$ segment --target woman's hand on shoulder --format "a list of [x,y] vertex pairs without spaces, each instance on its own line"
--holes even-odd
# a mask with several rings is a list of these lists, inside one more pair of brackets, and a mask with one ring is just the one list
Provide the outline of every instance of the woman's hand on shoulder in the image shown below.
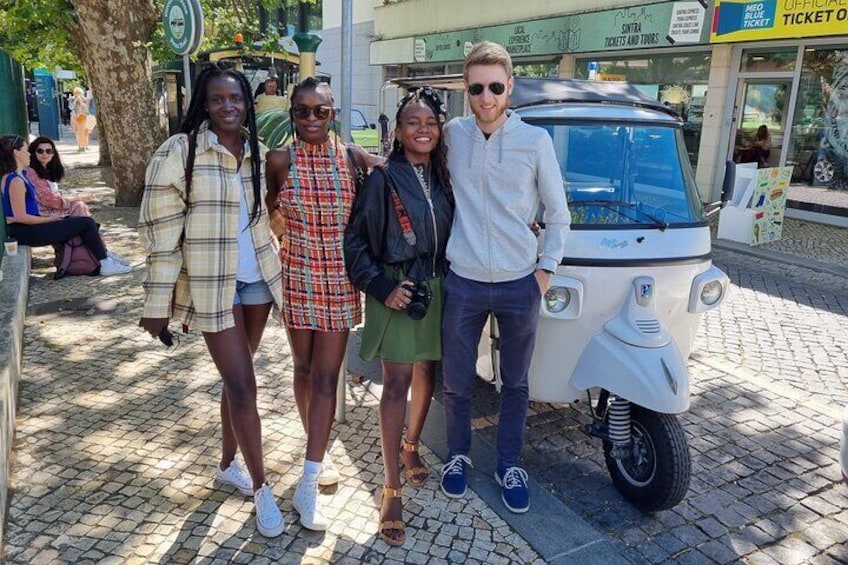
[[387,158],[367,152],[360,146],[354,143],[346,143],[345,146],[351,150],[356,161],[355,165],[369,169],[373,169],[375,167],[381,167],[387,165]]

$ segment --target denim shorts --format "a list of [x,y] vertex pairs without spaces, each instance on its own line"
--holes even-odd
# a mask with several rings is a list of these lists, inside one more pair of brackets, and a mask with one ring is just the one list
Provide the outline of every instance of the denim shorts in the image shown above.
[[258,305],[272,303],[273,297],[268,286],[264,280],[249,283],[240,281],[236,281],[236,288],[233,305]]

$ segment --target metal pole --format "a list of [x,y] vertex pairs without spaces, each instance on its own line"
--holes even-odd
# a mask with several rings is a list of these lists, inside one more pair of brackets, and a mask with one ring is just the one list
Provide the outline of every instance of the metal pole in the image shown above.
[[190,59],[188,53],[183,56],[183,67],[185,95],[185,100],[190,102],[192,93],[191,92],[190,62]]
[[[351,139],[350,124],[351,119],[352,89],[353,40],[352,27],[352,0],[342,0],[342,7],[341,92],[340,100],[341,110],[342,140],[347,141]],[[346,354],[341,367],[337,392],[337,398],[335,420],[342,424],[346,419],[346,392],[347,358]]]
[[351,119],[352,101],[352,77],[353,55],[352,10],[352,0],[342,0],[342,34],[341,57],[341,90],[340,97],[342,114],[341,119],[342,130],[341,134],[343,139],[348,142],[351,138],[350,123]]

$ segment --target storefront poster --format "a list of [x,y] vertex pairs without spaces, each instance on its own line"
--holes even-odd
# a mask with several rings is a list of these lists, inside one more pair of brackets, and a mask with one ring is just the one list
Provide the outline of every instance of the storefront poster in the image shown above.
[[771,0],[749,1],[728,1],[716,0],[710,38],[711,43],[787,38],[812,37],[845,34],[848,29],[848,0]]
[[504,46],[512,57],[547,55],[568,53],[663,47],[678,44],[695,44],[707,41],[708,30],[704,23],[706,9],[703,2],[667,2],[588,13],[562,16],[552,18],[425,35],[416,38],[416,43],[420,40],[425,43],[425,58],[415,57],[416,62],[435,62],[458,61],[464,58],[468,46],[486,40],[496,42]]
[[754,212],[751,235],[751,245],[757,245],[777,241],[781,238],[788,190],[793,167],[760,168],[753,182],[755,182],[751,207]]

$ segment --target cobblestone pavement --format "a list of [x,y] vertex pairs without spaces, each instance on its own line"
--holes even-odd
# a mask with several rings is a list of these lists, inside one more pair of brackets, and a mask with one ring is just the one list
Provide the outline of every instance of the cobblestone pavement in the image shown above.
[[[334,524],[325,535],[301,529],[290,501],[301,467],[305,441],[292,396],[292,363],[284,330],[270,323],[256,359],[266,467],[287,522],[285,534],[268,541],[255,531],[252,500],[237,495],[232,489],[215,487],[212,474],[219,457],[218,416],[219,378],[199,335],[184,336],[181,347],[171,354],[136,327],[141,305],[141,259],[134,228],[138,209],[102,208],[95,213],[110,249],[136,262],[132,275],[113,277],[73,277],[52,281],[52,251],[37,249],[34,254],[11,484],[5,554],[8,563],[226,563],[319,562],[500,563],[540,561],[535,551],[474,493],[460,501],[447,501],[432,478],[424,487],[404,489],[408,541],[403,548],[390,548],[376,537],[382,475],[376,398],[361,386],[350,385],[347,398],[347,423],[335,426],[333,452],[343,478],[337,489],[321,493]],[[426,447],[422,449],[426,464],[438,470],[439,460]]]
[[[624,501],[614,488],[606,470],[600,442],[581,432],[590,419],[584,411],[533,403],[523,461],[530,472],[590,524],[613,539],[624,555],[635,563],[682,563],[823,564],[848,563],[848,488],[841,483],[838,459],[841,413],[848,400],[848,279],[812,272],[802,267],[776,264],[727,251],[717,251],[713,260],[729,274],[733,284],[728,301],[718,310],[707,314],[697,338],[690,368],[692,403],[690,411],[681,416],[690,444],[693,462],[691,488],[683,502],[671,510],[645,516]],[[494,441],[498,397],[482,380],[478,385],[476,423],[483,438]]]
[[[305,532],[298,525],[290,503],[304,442],[290,394],[291,362],[284,333],[271,323],[257,357],[267,465],[289,525],[284,535],[269,542],[254,532],[250,502],[214,487],[210,472],[218,455],[215,408],[221,385],[197,335],[187,337],[178,353],[166,353],[135,327],[140,303],[140,266],[128,277],[50,279],[49,252],[35,254],[12,484],[5,557],[12,563],[104,561],[121,562],[433,561],[532,562],[539,557],[480,498],[447,502],[432,479],[423,489],[405,491],[410,542],[393,550],[375,538],[381,480],[376,401],[360,384],[348,387],[348,423],[337,426],[334,450],[344,478],[336,493],[325,493],[336,523],[324,537]],[[600,442],[582,434],[586,412],[538,403],[531,405],[524,461],[531,475],[614,543],[633,563],[848,563],[848,489],[839,482],[838,452],[840,411],[848,401],[848,279],[775,262],[717,249],[713,260],[730,275],[733,285],[727,303],[705,316],[691,363],[692,408],[682,418],[694,459],[691,488],[683,502],[671,510],[645,516],[620,498],[606,472]],[[848,265],[848,230],[789,220],[783,251],[809,257],[805,244],[828,241],[822,260]],[[107,243],[120,254],[140,260],[133,226],[137,211],[104,207],[95,214],[105,224]],[[497,398],[492,387],[478,382],[475,427],[484,440],[494,441]],[[82,182],[97,185],[96,170],[76,169]],[[439,461],[425,448],[426,463],[436,469]]]

